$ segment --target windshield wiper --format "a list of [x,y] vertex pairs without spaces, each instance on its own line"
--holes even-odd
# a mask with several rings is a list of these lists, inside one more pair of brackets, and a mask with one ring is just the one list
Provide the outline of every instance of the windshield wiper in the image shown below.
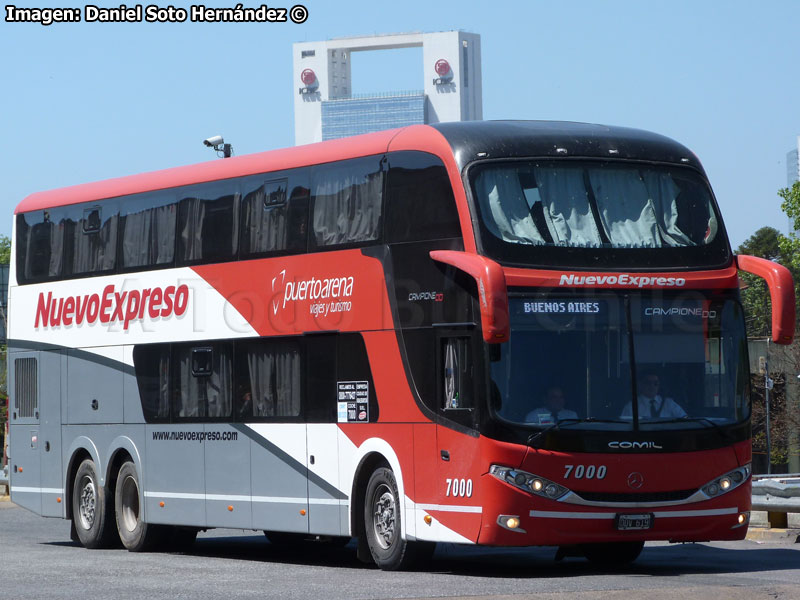
[[543,429],[533,433],[528,438],[526,444],[530,446],[546,433],[552,430],[557,430],[561,424],[595,423],[629,423],[630,421],[615,419],[600,419],[592,417],[582,418],[583,419],[574,418],[559,419],[554,423]]
[[664,420],[648,421],[640,421],[640,424],[655,424],[670,423],[693,422],[700,422],[708,424],[724,439],[731,439],[731,434],[711,419],[704,417],[694,417],[687,416],[683,417]]

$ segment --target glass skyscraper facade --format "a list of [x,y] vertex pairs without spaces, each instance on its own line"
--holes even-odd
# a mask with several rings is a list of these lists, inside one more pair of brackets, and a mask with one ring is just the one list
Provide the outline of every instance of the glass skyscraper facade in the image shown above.
[[425,124],[425,94],[421,91],[409,92],[389,93],[378,95],[369,95],[327,100],[322,102],[321,111],[322,139],[327,140],[416,124]]

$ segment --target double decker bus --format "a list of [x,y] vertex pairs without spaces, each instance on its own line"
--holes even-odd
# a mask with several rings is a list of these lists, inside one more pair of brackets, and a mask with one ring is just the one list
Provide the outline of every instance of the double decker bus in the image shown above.
[[430,552],[436,542],[506,546],[551,545],[604,563],[634,561],[646,541],[742,540],[747,530],[751,500],[750,402],[747,345],[736,269],[765,277],[772,296],[774,342],[790,343],[794,329],[794,292],[788,271],[770,261],[733,255],[703,167],[691,151],[666,137],[631,129],[561,122],[471,122],[416,126],[32,194],[16,208],[9,301],[10,479],[12,501],[43,516],[71,519],[73,538],[92,549],[118,542],[134,552],[169,543],[191,544],[199,530],[218,527],[263,530],[275,544],[312,536],[335,542],[357,537],[357,556],[388,570],[402,568]]

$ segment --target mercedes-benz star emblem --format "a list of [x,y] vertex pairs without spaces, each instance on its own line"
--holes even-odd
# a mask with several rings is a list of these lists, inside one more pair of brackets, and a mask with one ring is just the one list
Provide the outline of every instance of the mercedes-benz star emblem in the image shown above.
[[642,487],[644,480],[643,475],[638,472],[633,472],[629,474],[627,481],[629,487],[633,489],[638,489]]

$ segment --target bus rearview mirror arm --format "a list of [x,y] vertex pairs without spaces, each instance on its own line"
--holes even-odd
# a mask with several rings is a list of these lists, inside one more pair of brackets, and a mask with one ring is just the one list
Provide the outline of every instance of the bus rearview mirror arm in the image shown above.
[[499,264],[483,256],[459,251],[435,250],[430,252],[430,256],[434,260],[454,267],[466,273],[475,279],[477,285],[483,337],[486,342],[495,344],[509,341],[509,329],[508,298],[504,271]]
[[795,327],[795,295],[794,286],[791,274],[787,268],[775,262],[757,257],[745,255],[736,255],[736,262],[739,270],[753,274],[765,280],[768,287],[772,304],[772,341],[777,344],[787,345],[792,343]]

